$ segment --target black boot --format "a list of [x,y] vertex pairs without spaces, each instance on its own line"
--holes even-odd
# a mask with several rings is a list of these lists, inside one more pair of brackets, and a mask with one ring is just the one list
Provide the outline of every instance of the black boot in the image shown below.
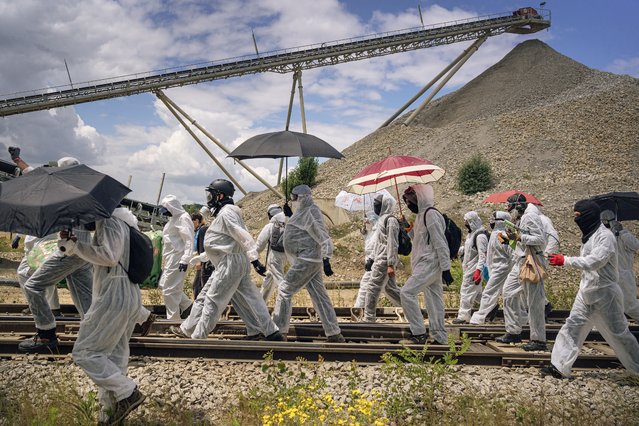
[[499,309],[499,305],[495,305],[495,307],[487,314],[486,319],[492,323],[495,319],[497,315]]
[[55,328],[47,330],[43,330],[37,329],[37,333],[33,338],[27,339],[19,343],[18,348],[19,352],[34,353],[50,353],[57,352],[57,348],[58,342]]
[[522,339],[520,334],[513,334],[507,333],[502,336],[495,339],[497,342],[502,343],[519,343],[523,340]]

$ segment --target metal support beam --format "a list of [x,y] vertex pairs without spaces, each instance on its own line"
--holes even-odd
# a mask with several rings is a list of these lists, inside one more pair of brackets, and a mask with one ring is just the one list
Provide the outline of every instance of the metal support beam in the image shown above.
[[[296,71],[293,75],[292,85],[287,114],[287,118],[286,123],[285,130],[289,130],[290,123],[295,93],[295,88],[297,80],[297,74]],[[278,186],[280,185],[281,181],[282,172],[284,164],[284,158],[281,158],[279,164],[278,178],[277,181]]]
[[307,134],[307,128],[306,123],[303,92],[302,79],[302,72],[300,68],[296,73],[297,73],[298,87],[300,103],[300,107],[302,126],[303,133]]
[[[155,93],[160,99],[167,102],[177,111],[188,120],[221,149],[228,155],[232,152],[218,139],[192,118],[172,100],[161,91],[159,90]],[[240,160],[235,160],[236,162],[250,173],[256,178],[277,196],[282,199],[284,196],[266,181],[256,172],[249,166]]]
[[455,66],[438,85],[430,94],[424,102],[402,123],[407,127],[414,119],[428,104],[433,98],[441,89],[454,75],[464,64],[477,50],[486,39],[487,37],[486,35],[478,40],[474,43],[466,54]]
[[248,194],[247,193],[237,180],[231,175],[221,163],[203,143],[181,117],[168,101],[164,95],[164,97],[157,93],[156,95],[165,105],[169,110],[176,118],[185,129],[194,139],[209,156],[223,172],[244,195]]

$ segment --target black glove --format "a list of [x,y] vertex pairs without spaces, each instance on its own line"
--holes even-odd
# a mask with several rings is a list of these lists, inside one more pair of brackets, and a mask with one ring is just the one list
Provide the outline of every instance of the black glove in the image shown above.
[[443,283],[447,286],[453,283],[454,281],[454,280],[450,272],[450,270],[447,270],[442,272],[442,277]]
[[251,263],[258,274],[262,276],[265,276],[267,271],[266,267],[258,260],[260,259],[257,259],[251,262]]
[[20,235],[16,235],[13,239],[11,243],[11,248],[13,249],[17,249],[19,245],[19,242],[21,238]]
[[365,266],[365,271],[369,272],[370,271],[372,270],[372,266],[374,262],[373,259],[368,258],[366,261]]
[[9,155],[10,153],[11,159],[15,162],[20,156],[20,148],[18,147],[9,147],[8,149]]
[[291,217],[293,214],[292,210],[288,202],[283,205],[283,213],[284,213],[286,217]]
[[324,274],[328,277],[332,276],[334,273],[332,270],[329,258],[324,258],[323,260],[323,264]]
[[180,263],[178,269],[181,272],[187,271],[188,265],[189,264],[184,263]]

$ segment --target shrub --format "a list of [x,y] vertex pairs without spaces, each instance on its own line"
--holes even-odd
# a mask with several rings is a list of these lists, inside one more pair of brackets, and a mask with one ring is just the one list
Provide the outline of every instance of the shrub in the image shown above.
[[282,191],[288,196],[293,188],[304,183],[310,187],[313,187],[316,183],[317,172],[319,164],[319,161],[313,157],[302,157],[295,168],[289,172],[287,178],[282,181],[281,186]]
[[458,174],[458,187],[463,193],[468,195],[487,190],[493,186],[494,180],[492,170],[489,162],[485,160],[479,155],[475,155],[463,164]]

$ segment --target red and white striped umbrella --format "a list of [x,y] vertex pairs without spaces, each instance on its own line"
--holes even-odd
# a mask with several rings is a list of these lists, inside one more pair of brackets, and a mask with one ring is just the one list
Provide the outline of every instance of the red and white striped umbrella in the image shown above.
[[438,180],[446,173],[443,169],[424,159],[412,156],[390,156],[386,158],[370,165],[361,170],[347,185],[347,191],[358,194],[363,194],[375,192],[379,190],[400,184],[409,183],[430,183]]

